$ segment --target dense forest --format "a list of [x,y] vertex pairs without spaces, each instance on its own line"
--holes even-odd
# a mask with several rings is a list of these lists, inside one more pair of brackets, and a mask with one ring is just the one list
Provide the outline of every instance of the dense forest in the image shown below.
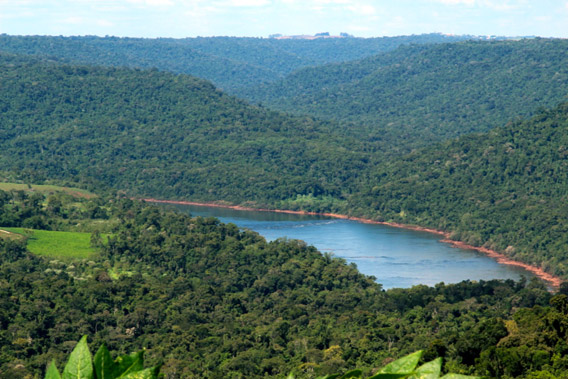
[[209,80],[222,89],[231,93],[239,94],[245,89],[273,81],[303,67],[316,66],[333,62],[343,62],[362,58],[395,49],[404,44],[427,44],[458,41],[478,38],[473,36],[450,36],[439,34],[424,34],[421,35],[369,38],[343,38],[304,40],[287,40],[235,37],[207,37],[176,39],[161,38],[151,39],[85,36],[81,37],[21,36],[0,35],[0,51],[21,54],[63,59],[69,63],[140,68],[155,68],[165,71],[188,74]]
[[[359,368],[367,376],[394,359],[424,349],[422,363],[443,356],[445,372],[512,378],[565,377],[568,370],[568,285],[551,295],[540,281],[484,281],[384,291],[372,278],[361,275],[354,266],[322,253],[300,241],[282,239],[269,243],[257,234],[217,220],[168,212],[132,199],[144,196],[181,200],[215,201],[259,207],[331,212],[429,227],[450,232],[453,239],[484,246],[566,278],[568,270],[565,253],[568,242],[568,123],[566,41],[542,39],[399,46],[421,36],[364,41],[350,38],[314,42],[222,38],[170,40],[82,37],[0,37],[0,160],[2,181],[19,181],[18,190],[0,191],[0,377],[21,378],[40,376],[53,358],[60,366],[83,334],[97,347],[104,342],[114,356],[145,349],[148,366],[161,366],[166,377],[283,377],[291,373],[303,379]],[[279,82],[262,86],[254,100],[281,106],[278,111],[229,96],[204,79],[188,75],[180,67],[198,66],[234,80],[221,85],[234,90],[282,77],[303,66],[360,59],[297,71]],[[78,191],[37,191],[41,184],[78,185],[99,194],[77,195]],[[69,240],[90,241],[81,254],[68,245]],[[56,239],[56,250],[42,250],[42,241]],[[441,35],[428,35],[420,42],[440,42]]]
[[563,251],[566,241],[565,183],[566,107],[562,106],[524,122],[517,122],[480,136],[469,136],[423,149],[399,158],[391,151],[377,151],[378,146],[362,140],[347,126],[300,116],[294,117],[246,104],[217,90],[208,82],[184,75],[155,71],[68,65],[40,59],[5,54],[0,56],[3,68],[2,79],[6,89],[0,93],[3,123],[0,161],[5,170],[17,172],[19,178],[38,183],[46,179],[70,180],[95,189],[113,188],[125,191],[130,195],[208,201],[222,201],[253,206],[342,213],[382,220],[430,226],[453,233],[453,237],[478,246],[483,245],[558,275],[567,275]]
[[422,348],[424,362],[443,356],[446,371],[508,377],[564,373],[568,368],[565,339],[568,305],[565,294],[551,295],[539,281],[516,283],[512,281],[466,282],[453,285],[422,286],[384,291],[372,278],[364,277],[351,265],[321,253],[299,241],[278,240],[268,243],[254,232],[240,231],[233,225],[224,225],[211,218],[192,218],[119,197],[82,199],[56,192],[46,195],[35,192],[0,192],[2,226],[32,226],[43,220],[43,229],[69,231],[90,233],[94,254],[84,259],[34,255],[26,251],[26,242],[35,239],[33,230],[0,238],[0,377],[20,378],[42,373],[52,359],[61,364],[83,334],[97,347],[104,342],[114,356],[145,348],[147,365],[163,364],[161,371],[169,378],[188,377],[281,377],[293,372],[299,379],[358,368],[368,374],[392,359]]
[[30,58],[0,54],[3,89],[0,94],[2,118],[0,163],[4,169],[19,172],[33,182],[48,178],[81,181],[98,187],[102,185],[124,190],[136,195],[242,202],[249,201],[265,204],[309,194],[341,198],[346,183],[354,178],[368,162],[368,156],[361,152],[364,144],[348,136],[335,125],[315,121],[308,117],[294,117],[248,105],[215,89],[209,82],[184,75],[127,69],[72,66]]
[[564,103],[554,109],[540,112],[531,119],[512,123],[487,133],[467,136],[417,151],[398,160],[391,160],[372,170],[367,190],[350,198],[349,210],[367,217],[394,220],[399,222],[423,225],[453,232],[452,238],[477,246],[484,246],[504,252],[512,258],[545,268],[548,272],[567,276],[566,249],[568,242],[568,104]]
[[298,114],[310,114],[321,118],[350,123],[354,134],[360,133],[361,138],[377,143],[383,149],[396,149],[407,152],[415,147],[469,133],[486,131],[519,117],[529,116],[540,107],[551,107],[568,98],[568,40],[526,39],[517,41],[464,42],[447,44],[402,46],[394,51],[369,57],[359,61],[328,65],[300,70],[275,83],[251,90],[247,97],[253,101],[262,103],[274,108]]

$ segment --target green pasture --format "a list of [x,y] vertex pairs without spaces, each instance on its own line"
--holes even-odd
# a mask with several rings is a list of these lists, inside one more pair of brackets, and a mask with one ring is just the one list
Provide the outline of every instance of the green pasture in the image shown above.
[[23,237],[19,234],[14,233],[3,229],[0,229],[0,238],[15,240],[22,238]]
[[27,236],[27,249],[32,253],[37,255],[63,259],[64,258],[89,258],[97,251],[90,246],[91,233],[50,231],[38,230],[32,230],[21,228],[3,228],[3,230],[25,236]]
[[75,197],[90,198],[96,197],[96,195],[88,191],[82,189],[70,187],[66,187],[53,185],[31,185],[20,183],[0,183],[0,190],[7,191],[18,191],[35,192],[48,193],[62,192],[66,193]]

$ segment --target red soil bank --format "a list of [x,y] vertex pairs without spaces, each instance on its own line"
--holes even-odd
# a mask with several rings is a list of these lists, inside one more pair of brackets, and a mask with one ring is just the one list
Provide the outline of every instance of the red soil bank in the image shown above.
[[332,213],[322,213],[302,211],[267,209],[263,209],[240,206],[228,205],[213,203],[208,203],[187,201],[163,200],[149,198],[143,200],[148,202],[187,205],[214,207],[238,210],[283,213],[287,214],[310,215],[323,216],[357,221],[363,223],[384,225],[394,227],[417,231],[421,231],[436,234],[444,237],[440,242],[451,244],[453,247],[478,251],[494,259],[500,264],[510,265],[520,267],[534,274],[539,278],[549,283],[550,286],[557,289],[563,281],[562,279],[545,272],[541,268],[513,260],[502,254],[488,248],[472,246],[463,242],[451,240],[449,233],[434,229],[391,222],[384,222]]

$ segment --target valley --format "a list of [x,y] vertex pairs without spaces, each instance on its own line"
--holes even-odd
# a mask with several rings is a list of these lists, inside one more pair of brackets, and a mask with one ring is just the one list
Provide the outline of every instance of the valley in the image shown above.
[[[159,366],[166,377],[281,377],[314,378],[359,368],[368,377],[392,360],[423,349],[422,364],[443,356],[442,372],[494,377],[561,377],[568,371],[567,328],[568,164],[567,41],[543,38],[489,40],[429,35],[370,39],[269,40],[244,38],[144,39],[85,37],[0,36],[0,274],[0,376],[22,378],[41,376],[50,361],[62,362],[84,334],[98,347],[104,342],[113,356],[146,349],[149,366]],[[309,218],[326,217],[334,242],[304,242],[277,234],[286,223]],[[263,237],[232,213],[224,223],[210,215],[224,214],[226,207],[284,223]],[[377,257],[359,248],[366,233],[383,235],[366,243],[371,249],[395,236],[403,237],[402,249],[389,244]],[[182,205],[214,204],[213,213],[171,211],[136,199]],[[467,276],[480,261],[479,271],[498,270],[494,276]],[[537,275],[521,278],[522,267]],[[319,239],[322,228],[311,231]]]

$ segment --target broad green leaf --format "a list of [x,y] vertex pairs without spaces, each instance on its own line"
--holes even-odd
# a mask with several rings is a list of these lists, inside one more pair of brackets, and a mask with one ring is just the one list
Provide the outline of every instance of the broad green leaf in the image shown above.
[[64,369],[62,377],[64,379],[94,379],[92,363],[92,357],[87,344],[87,336],[83,336],[79,342],[78,342],[70,356],[68,361]]
[[422,351],[418,351],[408,355],[388,364],[379,371],[379,373],[398,374],[412,374],[414,371],[422,355]]
[[341,379],[358,378],[360,378],[362,375],[362,371],[357,369],[355,370],[353,370],[346,373],[342,376],[341,375]]
[[434,360],[426,363],[416,369],[416,374],[410,377],[410,379],[438,379],[440,376],[442,365],[442,358],[438,358]]
[[61,379],[61,376],[57,368],[54,360],[52,360],[46,372],[45,379]]
[[287,377],[286,379],[295,379],[295,375],[294,377],[293,373],[290,373]]
[[408,376],[413,374],[415,372],[412,372],[408,373],[379,373],[367,379],[392,379],[407,378]]
[[124,355],[119,357],[115,361],[117,365],[116,370],[114,373],[114,377],[118,378],[122,378],[127,375],[131,373],[143,370],[143,356],[144,350],[139,352],[133,353],[128,355]]
[[120,378],[125,379],[157,379],[158,377],[159,366],[158,366],[150,368],[136,371],[120,377]]
[[94,366],[96,377],[98,379],[113,379],[115,371],[118,369],[118,365],[114,361],[104,343],[98,350],[94,357]]
[[483,377],[475,376],[470,376],[466,375],[456,374],[449,373],[440,378],[443,379],[480,379]]

